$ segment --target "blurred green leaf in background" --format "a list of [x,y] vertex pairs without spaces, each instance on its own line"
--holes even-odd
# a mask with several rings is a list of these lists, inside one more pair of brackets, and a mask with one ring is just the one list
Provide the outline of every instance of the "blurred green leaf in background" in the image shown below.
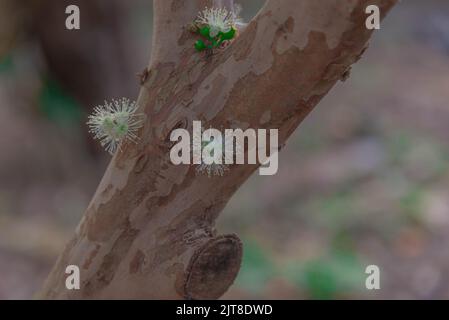
[[342,298],[346,291],[348,296],[353,293],[362,289],[364,282],[363,268],[354,254],[346,251],[336,251],[331,252],[328,256],[321,257],[304,263],[300,262],[292,263],[287,270],[286,274],[288,279],[294,283],[300,290],[305,292],[309,299],[329,299]]
[[276,268],[266,249],[265,249],[255,241],[248,240],[243,242],[245,243],[243,254],[243,260],[239,275],[236,281],[238,285],[254,294],[258,294],[264,291],[266,284],[277,274]]
[[75,99],[65,92],[58,83],[50,78],[46,78],[43,85],[39,98],[39,104],[40,112],[46,116],[50,120],[63,127],[68,126],[78,125],[83,117],[83,112],[79,104],[75,100]]
[[7,55],[1,58],[0,59],[0,74],[5,74],[9,73],[13,70],[14,66],[13,60],[11,55]]

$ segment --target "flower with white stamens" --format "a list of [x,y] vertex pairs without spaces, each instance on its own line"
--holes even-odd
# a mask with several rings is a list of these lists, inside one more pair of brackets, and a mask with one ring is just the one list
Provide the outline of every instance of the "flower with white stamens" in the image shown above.
[[206,8],[197,16],[196,23],[200,25],[204,25],[210,27],[209,31],[210,37],[214,38],[220,33],[227,33],[232,30],[236,23],[237,18],[234,13],[229,11],[225,8]]
[[[229,165],[226,163],[234,163],[234,156],[240,154],[241,150],[241,147],[231,139],[223,139],[221,135],[214,138],[209,136],[204,137],[201,133],[201,136],[197,137],[196,141],[202,141],[199,146],[193,145],[194,152],[200,152],[201,156],[201,164],[197,166],[196,171],[200,173],[206,174],[210,177],[215,176],[223,176],[226,171],[229,171]],[[203,137],[207,141],[201,140]]]
[[94,139],[98,139],[103,147],[112,155],[118,149],[120,149],[121,142],[128,140],[135,142],[138,138],[136,134],[137,130],[142,127],[143,123],[141,115],[136,113],[137,109],[137,104],[126,98],[111,101],[109,102],[105,101],[104,105],[96,106],[92,115],[90,115],[87,123],[90,129],[90,132],[94,134]]

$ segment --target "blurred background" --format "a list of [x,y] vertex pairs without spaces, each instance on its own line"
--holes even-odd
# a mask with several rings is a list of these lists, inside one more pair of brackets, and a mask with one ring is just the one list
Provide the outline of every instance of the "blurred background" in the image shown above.
[[[381,31],[374,36],[367,54],[353,69],[351,77],[332,91],[298,129],[280,155],[280,171],[275,177],[253,176],[234,197],[218,221],[219,232],[237,232],[244,242],[243,265],[238,278],[224,298],[247,299],[348,299],[449,298],[449,4],[447,0],[407,0],[401,2],[383,23]],[[121,1],[117,0],[0,0],[0,299],[31,298],[40,287],[66,242],[72,235],[110,159],[89,136],[85,124],[88,113],[105,99],[123,96],[136,99],[139,87],[136,75],[147,65],[151,46],[152,0]],[[81,31],[65,30],[65,7],[76,3],[81,9]],[[365,267],[371,264],[379,265],[381,273],[381,290],[369,291],[365,289]],[[261,7],[263,0],[241,1],[244,18],[249,19]]]

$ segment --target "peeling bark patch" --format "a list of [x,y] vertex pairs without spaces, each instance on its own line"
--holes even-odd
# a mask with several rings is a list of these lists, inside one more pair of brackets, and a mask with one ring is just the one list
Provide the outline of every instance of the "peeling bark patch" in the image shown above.
[[90,216],[87,221],[87,235],[90,241],[105,241],[109,239],[116,229],[119,224],[123,222],[123,218],[126,218],[127,214],[127,203],[117,203],[114,205],[110,205],[111,203],[114,204],[114,200],[104,205],[101,205],[97,212],[94,212],[90,210],[86,213]]
[[178,46],[184,46],[189,40],[193,39],[193,33],[186,29],[182,33],[179,39],[178,40]]
[[68,276],[65,272],[66,268],[69,263],[70,256],[72,249],[78,244],[79,238],[76,234],[67,244],[64,251],[60,257],[58,258],[53,272],[56,272],[56,276],[49,281],[48,279],[45,285],[48,289],[47,297],[51,299],[56,298],[59,292],[56,288],[60,287],[62,281],[64,284],[64,279]]
[[258,25],[256,21],[254,21],[249,24],[245,30],[244,36],[241,37],[243,38],[238,39],[234,46],[233,50],[234,52],[234,58],[236,61],[240,61],[245,59],[250,53],[252,49],[255,38],[256,40],[257,30],[257,25]]
[[275,47],[278,54],[282,53],[291,46],[291,44],[289,40],[289,34],[293,33],[295,23],[293,17],[289,17],[284,23],[279,26],[275,33],[275,39],[273,43],[273,47]]
[[144,169],[148,162],[149,158],[148,154],[146,153],[145,153],[140,156],[139,157],[134,168],[134,173],[137,174],[141,173]]
[[[173,63],[163,63],[152,69],[152,73],[150,79],[146,85],[146,86],[150,86],[155,90],[151,90],[152,95],[150,97],[150,101],[153,100],[152,106],[153,110],[144,110],[148,114],[155,114],[159,112],[162,108],[168,102],[170,97],[173,97],[172,93],[176,85],[176,77],[173,77],[173,71],[175,67]],[[155,85],[159,87],[156,91]]]
[[195,252],[190,261],[187,272],[184,290],[185,298],[198,300],[205,299],[218,299],[227,291],[234,281],[240,268],[242,256],[242,244],[236,235],[225,235],[210,240]]
[[[259,75],[251,73],[241,78],[235,83],[223,110],[224,118],[238,119],[243,122],[249,123],[251,128],[259,128],[261,125],[259,121],[263,114],[274,107],[278,110],[283,110],[283,112],[272,112],[270,120],[264,127],[279,128],[287,115],[292,115],[297,112],[298,100],[307,99],[306,95],[314,90],[317,84],[321,81],[321,77],[326,67],[322,65],[322,61],[330,60],[336,55],[336,51],[328,49],[325,34],[318,32],[310,32],[307,47],[302,50],[293,46],[282,54],[277,54],[275,48],[272,48],[274,60],[271,69]],[[260,89],[256,91],[249,90],[248,83]],[[291,70],[305,70],[302,72],[291,72]]]
[[289,17],[286,21],[283,26],[284,30],[284,32],[288,33],[292,33],[293,32],[295,23],[294,24],[294,19],[293,17]]
[[131,261],[129,266],[129,270],[130,274],[134,274],[140,271],[142,267],[145,263],[145,255],[141,250],[137,250],[136,254],[134,256]]
[[[120,143],[120,149],[116,152],[115,156],[116,160],[115,162],[116,166],[119,170],[126,170],[128,163],[134,159],[137,155],[138,150],[137,149],[137,144],[134,142],[128,139],[129,140],[125,140]],[[141,135],[143,128],[139,128],[137,132],[137,136],[141,136]]]
[[109,184],[101,193],[101,197],[104,198],[110,197],[109,196],[111,192],[114,188],[114,185],[113,184]]
[[150,217],[154,217],[154,212],[155,208],[154,207],[156,206],[158,199],[157,197],[151,197],[146,201],[145,205],[148,210],[148,214]]
[[344,64],[335,63],[331,63],[327,68],[323,77],[323,80],[330,81],[334,81],[339,79],[342,78],[343,74],[348,70],[348,66]]
[[176,196],[180,191],[185,189],[189,187],[193,182],[192,176],[193,178],[195,175],[195,170],[189,170],[187,173],[185,178],[181,184],[174,185],[170,192],[165,196],[162,196],[158,198],[153,200],[152,199],[150,203],[147,203],[147,208],[149,209],[156,205],[159,207],[163,207],[169,204]]
[[97,244],[92,252],[91,252],[86,260],[83,265],[83,269],[88,269],[91,264],[93,260],[96,256],[98,253],[101,246]]
[[[171,6],[171,11],[174,12],[178,11],[180,9],[184,6],[184,1],[186,0],[173,0]],[[163,0],[166,1],[168,0]]]
[[186,240],[193,239],[193,235],[196,235],[195,242],[205,239],[211,236],[213,232],[211,227],[216,217],[206,210],[207,206],[203,201],[199,200],[183,211],[178,215],[166,226],[160,228],[155,232],[156,240],[156,246],[150,250],[155,253],[155,254],[149,265],[148,270],[150,271],[159,265],[166,262],[174,257],[182,255],[189,247],[192,243]]
[[136,207],[140,205],[150,193],[159,192],[165,192],[157,184],[160,179],[157,179],[163,170],[165,160],[157,156],[151,159],[140,173],[129,175],[127,185],[121,190],[115,193],[113,197],[106,203],[99,206],[97,210],[89,209],[87,213],[88,217],[86,227],[89,240],[98,242],[107,241],[114,233],[116,229],[122,225],[126,225],[128,217]]
[[175,275],[181,271],[181,273],[184,269],[183,264],[181,263],[176,263],[166,269],[165,271],[165,275],[170,276]]
[[349,78],[351,74],[351,69],[353,68],[349,67],[342,75],[340,79],[343,83],[344,82],[348,79],[349,79]]
[[[218,110],[214,106],[218,104],[221,105],[225,97],[223,97],[223,93],[227,80],[227,78],[221,74],[218,74],[213,81],[211,86],[209,90],[203,90],[203,92],[199,92],[199,95],[206,94],[206,95],[201,101],[201,105],[199,108],[206,119],[207,120],[211,120],[215,115]],[[201,96],[198,97],[201,99]]]
[[144,85],[144,84],[148,78],[150,71],[145,67],[143,71],[140,73],[136,75],[139,77],[140,85]]
[[103,260],[95,275],[90,279],[86,281],[84,294],[88,296],[105,288],[112,280],[120,264],[140,231],[132,228],[128,225],[121,233],[115,242],[112,248],[108,254],[104,256]]
[[259,121],[261,125],[263,125],[269,122],[271,118],[271,110],[268,110],[264,112],[261,117]]
[[166,269],[165,274],[166,276],[171,277],[175,276],[174,287],[175,285],[175,290],[181,297],[183,296],[184,284],[184,264],[180,263],[176,263]]
[[188,119],[184,117],[180,121],[179,119],[173,127],[166,133],[165,141],[164,141],[168,148],[169,149],[170,149],[177,143],[172,141],[171,140],[171,133],[176,130],[179,129],[188,129],[189,125]]

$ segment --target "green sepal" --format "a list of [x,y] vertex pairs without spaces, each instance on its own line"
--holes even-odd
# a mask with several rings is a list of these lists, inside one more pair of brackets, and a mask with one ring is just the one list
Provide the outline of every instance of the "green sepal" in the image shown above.
[[199,31],[200,35],[201,35],[205,37],[210,39],[210,28],[209,26],[205,26],[201,28],[200,29]]
[[223,40],[231,40],[235,37],[236,33],[236,29],[235,28],[231,28],[231,30],[229,32],[225,33],[220,33],[220,35],[219,35],[222,41]]
[[201,40],[199,40],[195,42],[195,49],[200,52],[206,49],[207,47],[203,41]]

